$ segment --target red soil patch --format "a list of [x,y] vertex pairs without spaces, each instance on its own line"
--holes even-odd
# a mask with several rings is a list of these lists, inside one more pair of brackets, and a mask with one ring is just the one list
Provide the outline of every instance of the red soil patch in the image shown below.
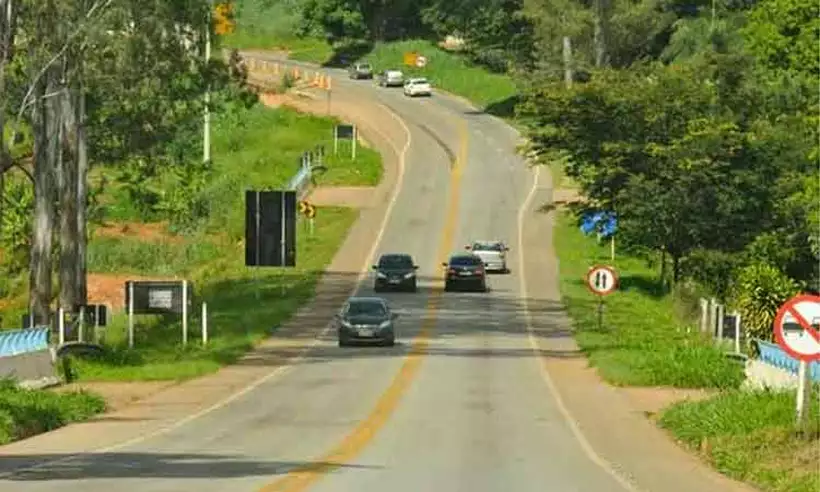
[[101,237],[135,238],[146,241],[163,241],[180,242],[184,239],[180,236],[174,235],[168,231],[168,224],[165,222],[151,223],[113,223],[94,226],[94,235]]
[[287,102],[290,97],[288,94],[280,94],[269,92],[259,93],[259,99],[266,107],[275,108],[281,106]]
[[147,277],[138,275],[108,274],[89,273],[87,277],[88,301],[89,304],[108,304],[113,311],[119,311],[124,309],[125,299],[125,282],[129,280],[172,280],[171,278]]

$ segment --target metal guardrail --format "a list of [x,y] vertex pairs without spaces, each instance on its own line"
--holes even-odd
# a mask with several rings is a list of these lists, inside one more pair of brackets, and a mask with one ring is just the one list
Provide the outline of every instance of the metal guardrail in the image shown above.
[[303,199],[306,194],[309,190],[312,180],[312,169],[310,163],[302,163],[300,168],[287,184],[287,189],[296,191],[297,197],[299,200]]
[[[752,340],[756,345],[760,353],[760,361],[788,372],[797,375],[798,373],[799,362],[790,356],[778,345],[759,339]],[[809,378],[820,383],[820,362],[813,362],[808,365]]]
[[0,331],[0,358],[7,357],[49,349],[49,341],[50,327],[36,327],[25,329],[4,331]]

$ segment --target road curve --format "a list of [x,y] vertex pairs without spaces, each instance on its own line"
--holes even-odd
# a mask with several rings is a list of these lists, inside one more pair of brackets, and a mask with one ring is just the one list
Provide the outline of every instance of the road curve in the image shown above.
[[[338,348],[331,333],[320,336],[311,350],[284,375],[264,382],[231,402],[174,429],[109,452],[89,454],[0,477],[0,489],[20,491],[220,491],[303,491],[341,492],[500,491],[618,492],[629,488],[595,461],[573,432],[544,381],[522,301],[518,242],[521,212],[536,185],[535,178],[514,151],[518,136],[506,125],[455,100],[442,97],[408,100],[398,92],[336,78],[337,103],[383,104],[403,122],[408,145],[402,149],[405,172],[376,252],[402,251],[411,253],[421,267],[420,293],[383,295],[403,314],[399,322],[400,340],[395,348]],[[504,238],[510,245],[511,274],[490,277],[490,294],[442,293],[439,262],[474,238]],[[369,281],[358,288],[359,293],[372,293]],[[548,176],[541,175],[540,189],[549,189]],[[537,306],[541,316],[549,316],[549,307]],[[346,282],[353,284],[357,272],[351,272]]]

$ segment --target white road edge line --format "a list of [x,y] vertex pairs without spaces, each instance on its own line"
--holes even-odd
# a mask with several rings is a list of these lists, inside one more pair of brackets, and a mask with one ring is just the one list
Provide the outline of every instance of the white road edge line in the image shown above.
[[[283,375],[293,368],[294,363],[303,359],[313,348],[319,344],[323,335],[327,334],[330,329],[328,324],[313,341],[289,361],[224,399],[200,411],[185,417],[167,426],[152,432],[114,445],[85,452],[73,454],[62,458],[12,470],[8,472],[0,473],[0,479],[9,478],[19,473],[64,463],[89,455],[106,453],[141,443],[153,438],[169,433],[195,420],[224,407],[252,391],[263,384]],[[395,121],[401,125],[406,137],[404,146],[399,150],[391,139],[375,127],[371,128],[389,143],[398,156],[398,175],[376,237],[361,269],[356,283],[351,292],[353,296],[367,277],[367,273],[385,232],[394,207],[403,185],[406,165],[406,155],[412,143],[412,135],[406,123],[394,111],[384,104],[378,103]]]
[[519,210],[517,220],[518,236],[517,234],[519,264],[518,268],[520,285],[519,290],[523,305],[529,344],[535,355],[538,359],[542,377],[555,402],[558,409],[584,453],[592,462],[611,476],[628,492],[641,492],[636,486],[616,471],[612,464],[598,454],[586,438],[564,402],[550,374],[546,364],[546,360],[540,353],[540,348],[534,331],[527,290],[523,230],[526,214],[529,209],[536,194],[540,174],[541,166],[536,165],[533,179],[533,184]]

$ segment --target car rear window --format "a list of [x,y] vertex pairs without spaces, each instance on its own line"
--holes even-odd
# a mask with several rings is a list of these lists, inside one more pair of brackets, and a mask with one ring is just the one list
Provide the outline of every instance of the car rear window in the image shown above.
[[418,79],[414,79],[410,82],[413,84],[426,84],[428,83],[426,79],[420,78]]
[[359,69],[367,70],[371,68],[372,67],[368,64],[360,64],[359,67]]
[[349,303],[346,313],[351,316],[371,315],[372,316],[383,316],[386,312],[385,306],[381,302],[375,301],[357,301]]
[[478,265],[482,264],[482,260],[480,258],[468,256],[461,256],[459,257],[454,257],[450,259],[450,264],[456,266],[467,266]]
[[379,263],[379,267],[386,268],[410,268],[413,264],[411,259],[407,256],[397,256],[384,256],[380,259]]
[[472,247],[473,251],[499,251],[497,252],[503,251],[503,245],[500,243],[474,243]]

